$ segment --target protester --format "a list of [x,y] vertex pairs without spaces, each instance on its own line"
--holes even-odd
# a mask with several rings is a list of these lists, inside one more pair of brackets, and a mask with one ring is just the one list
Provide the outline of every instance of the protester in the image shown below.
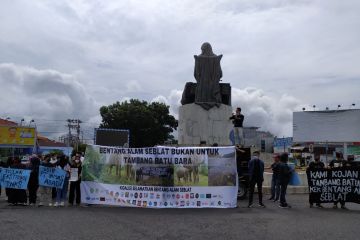
[[292,172],[292,171],[288,165],[287,163],[288,161],[288,154],[286,153],[284,153],[280,155],[279,174],[280,194],[280,203],[279,207],[282,208],[291,208],[291,207],[286,201],[286,192],[288,184],[289,183]]
[[60,158],[58,165],[58,169],[59,168],[65,171],[66,171],[66,175],[63,186],[62,188],[57,188],[56,201],[56,202],[54,205],[55,207],[60,206],[65,206],[65,202],[68,188],[68,184],[70,175],[70,167],[68,159],[66,156],[62,155]]
[[69,204],[72,206],[74,203],[74,199],[76,194],[76,204],[79,205],[80,205],[81,195],[80,187],[81,181],[81,173],[82,167],[81,156],[80,154],[76,154],[75,158],[71,164],[71,170],[76,169],[77,169],[77,177],[76,175],[77,181],[71,181],[70,184],[69,200]]
[[332,160],[329,164],[330,169],[331,168],[344,167],[346,163],[346,162],[343,158],[343,154],[340,152],[336,152],[335,157],[336,155],[336,158]]
[[279,175],[279,171],[280,155],[276,154],[274,156],[274,161],[271,165],[272,172],[273,172],[271,184],[271,196],[269,199],[269,200],[273,200],[275,202],[279,200],[280,192]]
[[[26,190],[22,189],[8,189],[8,202],[10,206],[19,205],[23,205],[23,206],[27,205],[27,197]],[[26,167],[21,164],[20,159],[19,157],[14,157],[11,162],[10,168],[20,169],[24,169]]]
[[265,207],[265,206],[262,201],[262,183],[264,179],[263,177],[264,171],[264,162],[258,158],[260,154],[258,151],[254,151],[252,159],[251,159],[248,164],[249,172],[249,179],[250,183],[249,192],[249,202],[248,206],[250,209],[253,205],[253,196],[255,185],[257,185],[258,190],[259,202],[259,206],[261,207]]
[[[6,164],[0,160],[0,168],[5,168],[6,166]],[[0,197],[1,195],[2,189],[0,184],[0,186]]]
[[347,157],[347,161],[345,165],[348,167],[360,167],[360,163],[359,161],[355,161],[355,159],[354,155],[348,155]]
[[[56,167],[58,166],[58,162],[57,155],[53,154],[54,155],[48,155],[48,156],[50,159],[49,163],[49,167]],[[52,192],[51,199],[51,203],[50,201],[49,206],[53,206],[55,205],[57,193],[57,189],[54,187],[53,189],[52,187],[51,194]]]
[[37,191],[39,187],[39,171],[40,159],[36,156],[34,156],[30,158],[30,167],[31,171],[29,180],[28,184],[29,198],[29,205],[32,206],[36,204],[37,196]]
[[234,145],[239,144],[244,145],[243,127],[244,115],[241,114],[241,109],[239,106],[236,110],[236,113],[232,115],[229,119],[229,120],[233,120],[234,130]]
[[[38,192],[39,198],[39,202],[38,206],[40,207],[49,204],[47,205],[51,206],[53,205],[52,196],[52,187],[40,186]],[[48,167],[55,167],[54,165],[50,163],[50,157],[51,156],[47,155],[45,156],[44,157],[42,163],[41,161],[41,166]],[[55,197],[56,199],[56,195],[55,193]],[[56,190],[56,188],[54,189]],[[56,193],[56,191],[54,192]]]
[[[337,168],[341,168],[346,166],[346,162],[343,158],[343,156],[341,152],[336,152],[336,159],[332,160],[329,165],[330,168],[332,169]],[[334,203],[333,208],[336,209],[338,208],[338,202],[340,202],[341,208],[347,210],[347,208],[345,206],[345,201],[343,200],[339,200],[341,201],[334,201]]]
[[[314,161],[310,163],[307,169],[309,172],[309,170],[324,169],[325,166],[323,162],[320,161],[320,155],[316,154],[314,157]],[[311,194],[309,194],[309,200],[310,208],[312,208],[314,203],[314,201],[311,197]],[[323,207],[320,203],[316,203],[316,206],[319,208],[323,208]]]
[[[7,161],[4,167],[9,168],[13,163],[13,157],[9,156],[7,159]],[[11,189],[9,188],[5,188],[5,192],[7,199],[8,200],[10,192],[11,192]]]

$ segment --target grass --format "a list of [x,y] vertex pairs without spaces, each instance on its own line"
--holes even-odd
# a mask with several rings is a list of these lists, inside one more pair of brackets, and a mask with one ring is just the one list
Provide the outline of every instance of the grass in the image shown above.
[[121,177],[116,175],[116,167],[114,166],[109,174],[109,166],[107,165],[105,165],[102,169],[99,179],[99,182],[110,184],[117,184],[132,185],[136,185],[136,183],[135,179],[131,179],[131,180],[126,178],[126,173],[124,168],[121,168]]
[[208,186],[208,177],[201,174],[199,174],[199,182],[195,184],[193,181],[189,181],[185,183],[181,180],[181,182],[179,182],[175,174],[174,178],[175,178],[174,180],[175,184],[173,185],[178,186]]

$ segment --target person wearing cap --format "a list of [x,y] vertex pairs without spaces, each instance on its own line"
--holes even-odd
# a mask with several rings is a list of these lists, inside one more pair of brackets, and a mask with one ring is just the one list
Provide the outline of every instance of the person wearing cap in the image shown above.
[[278,154],[274,154],[273,159],[274,157],[274,161],[271,165],[272,172],[273,172],[271,184],[271,196],[269,199],[269,200],[273,200],[274,202],[278,201],[280,194],[279,175],[279,171],[280,155]]
[[262,183],[264,179],[263,175],[264,173],[264,163],[263,161],[259,159],[260,152],[259,151],[255,151],[252,158],[249,162],[248,164],[249,174],[249,181],[250,186],[249,189],[249,202],[248,206],[250,209],[253,205],[253,196],[255,185],[257,185],[258,190],[259,202],[259,206],[264,208],[266,206],[263,204],[262,197]]
[[[324,169],[325,167],[324,163],[320,161],[320,155],[316,154],[314,157],[314,161],[310,163],[307,169],[307,171],[312,170],[320,169]],[[311,194],[309,194],[309,200],[310,208],[312,208],[314,203],[314,201],[311,197]],[[319,208],[323,208],[323,207],[320,203],[316,203],[316,206]]]

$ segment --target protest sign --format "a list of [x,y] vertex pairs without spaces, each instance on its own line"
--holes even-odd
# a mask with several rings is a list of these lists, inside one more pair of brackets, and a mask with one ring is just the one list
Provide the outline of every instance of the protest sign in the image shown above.
[[39,185],[42,186],[50,187],[61,188],[63,187],[64,181],[66,174],[67,173],[63,170],[58,168],[52,167],[39,166]]
[[311,170],[307,171],[310,199],[315,203],[326,203],[338,201],[360,203],[360,167],[345,167],[343,168],[325,169],[321,169]]
[[0,168],[0,185],[5,188],[20,189],[27,189],[28,184],[31,170],[20,169],[10,168]]
[[73,182],[78,181],[79,177],[78,172],[78,168],[71,168],[70,171],[70,177],[69,181]]
[[83,203],[113,205],[137,207],[166,208],[223,208],[236,207],[237,201],[237,171],[234,147],[185,147],[181,148],[169,147],[137,148],[120,148],[91,145],[87,146],[82,172],[81,195]]

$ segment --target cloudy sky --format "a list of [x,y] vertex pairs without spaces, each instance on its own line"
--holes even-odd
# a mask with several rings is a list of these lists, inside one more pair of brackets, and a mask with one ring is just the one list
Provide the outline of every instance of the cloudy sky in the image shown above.
[[223,82],[232,83],[232,107],[241,106],[246,117],[245,126],[258,126],[279,136],[292,136],[292,112],[316,105],[316,109],[335,108],[340,104],[347,109],[353,102],[359,107],[360,71],[360,1],[316,0],[244,0],[240,1],[226,0],[219,1],[165,0],[148,1],[72,0],[46,1],[6,0],[1,2],[0,15],[0,118],[10,117],[17,122],[22,118],[35,119],[40,132],[49,136],[61,135],[65,130],[66,118],[79,118],[85,122],[82,127],[85,135],[91,138],[93,131],[100,121],[99,107],[134,97],[149,101],[162,101],[171,106],[171,111],[176,117],[183,88],[186,82],[193,81],[194,54],[199,54],[201,44],[206,41],[211,43],[216,54],[222,54]]

